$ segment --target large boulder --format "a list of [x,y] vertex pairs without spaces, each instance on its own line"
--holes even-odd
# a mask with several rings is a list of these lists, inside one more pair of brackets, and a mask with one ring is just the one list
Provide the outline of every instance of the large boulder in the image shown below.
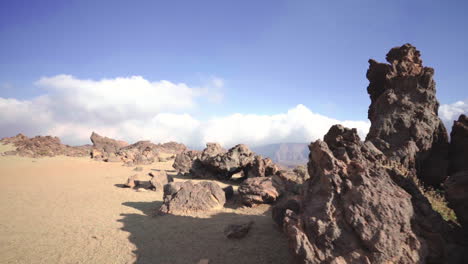
[[[324,138],[311,144],[308,171],[311,179],[306,181],[303,192],[300,196],[298,202],[292,203],[275,213],[275,221],[280,222],[288,238],[291,251],[298,263],[461,263],[460,249],[455,239],[457,228],[446,223],[439,214],[433,211],[428,201],[419,191],[412,180],[403,173],[405,166],[387,159],[384,154],[369,141],[361,142],[356,130],[337,125],[332,127]],[[291,211],[288,207],[296,207]]]
[[369,60],[370,65],[366,75],[370,82],[367,90],[370,96],[371,102],[368,113],[371,124],[369,132],[366,139],[370,141],[387,156],[403,165],[422,179],[424,183],[435,186],[439,186],[447,175],[448,136],[445,128],[437,113],[439,105],[435,95],[436,91],[435,84],[433,79],[434,69],[423,66],[419,51],[409,44],[391,49],[386,58],[389,64],[379,63],[373,60]]
[[187,150],[183,152],[176,155],[173,165],[173,167],[176,171],[177,172],[184,175],[189,173],[191,168],[192,168],[194,160],[195,160],[199,159],[201,155],[201,151],[191,150]]
[[276,201],[282,192],[281,186],[275,184],[272,177],[257,177],[253,178],[249,178],[242,182],[238,189],[241,200],[244,205],[251,206],[267,203],[272,203]]
[[101,136],[98,134],[94,132],[91,133],[90,139],[93,144],[93,148],[99,150],[104,153],[116,153],[119,149],[128,145],[128,143],[124,141],[121,141]]
[[206,182],[194,183],[191,181],[184,182],[174,182],[164,185],[164,192],[163,205],[159,208],[159,214],[192,215],[222,208],[226,202],[224,190],[217,184],[212,182]]
[[271,176],[278,172],[281,169],[269,158],[262,158],[262,156],[256,155],[254,159],[250,165],[246,168],[246,174],[245,172],[247,178],[260,177],[266,177]]

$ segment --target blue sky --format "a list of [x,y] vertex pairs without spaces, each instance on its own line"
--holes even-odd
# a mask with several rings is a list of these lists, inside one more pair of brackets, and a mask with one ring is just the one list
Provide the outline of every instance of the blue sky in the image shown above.
[[[246,1],[2,1],[0,3],[0,98],[13,98],[21,102],[28,102],[51,91],[37,84],[39,79],[63,74],[70,75],[79,80],[96,80],[139,76],[151,82],[167,80],[173,83],[184,83],[191,87],[207,87],[209,93],[221,93],[223,99],[214,103],[206,96],[199,96],[193,109],[176,112],[182,114],[188,114],[201,122],[235,114],[271,115],[284,113],[300,104],[312,112],[339,120],[366,120],[369,100],[366,90],[368,82],[365,75],[370,57],[382,62],[389,48],[409,42],[421,51],[424,64],[436,69],[437,95],[440,102],[448,105],[468,99],[468,63],[468,33],[468,4],[464,1],[332,1]],[[222,80],[222,85],[213,88],[213,80]],[[34,129],[29,133],[43,133]],[[11,104],[3,106],[13,110]],[[132,93],[132,87],[128,87],[128,93]]]

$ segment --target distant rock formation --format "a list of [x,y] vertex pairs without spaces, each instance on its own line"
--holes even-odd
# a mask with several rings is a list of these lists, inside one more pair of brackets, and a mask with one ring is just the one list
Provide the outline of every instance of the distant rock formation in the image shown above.
[[297,208],[284,208],[283,212],[275,212],[275,218],[283,217],[283,228],[289,240],[291,250],[299,263],[461,263],[460,249],[455,240],[456,227],[451,226],[438,215],[411,180],[404,175],[398,166],[392,166],[392,162],[369,141],[361,142],[356,130],[334,125],[324,137],[324,141],[318,140],[310,145],[310,159],[308,168],[311,178],[304,187],[304,191],[299,200],[300,209],[296,203],[290,203]]
[[252,147],[253,151],[261,156],[271,158],[273,162],[281,166],[291,168],[299,165],[303,165],[307,164],[309,151],[307,143],[281,143],[279,144],[271,144],[262,146]]
[[4,138],[0,141],[4,144],[13,144],[16,148],[16,150],[6,152],[7,155],[17,155],[21,156],[37,158],[42,157],[52,157],[62,155],[67,156],[78,157],[82,157],[89,156],[90,150],[90,146],[78,146],[74,147],[62,144],[58,137],[46,136],[38,136],[30,138],[22,134],[17,134],[19,135],[12,137],[8,138]]
[[371,124],[366,140],[370,141],[389,158],[399,162],[421,178],[425,184],[438,186],[445,180],[448,163],[447,157],[448,151],[448,136],[445,128],[438,116],[438,110],[439,104],[435,96],[436,90],[433,78],[434,70],[428,67],[423,67],[419,51],[409,44],[391,49],[385,58],[390,64],[379,63],[371,59],[367,75],[370,83],[367,89],[370,96],[371,102],[368,113]]

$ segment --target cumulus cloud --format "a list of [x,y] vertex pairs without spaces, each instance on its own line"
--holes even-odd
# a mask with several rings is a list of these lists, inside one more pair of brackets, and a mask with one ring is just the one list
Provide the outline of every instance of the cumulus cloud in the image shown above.
[[468,115],[468,99],[464,101],[458,101],[452,104],[445,104],[440,106],[439,111],[439,115],[446,127],[446,128],[450,130],[453,124],[453,120],[458,120],[458,117],[462,114]]
[[58,75],[58,76],[42,78],[35,83],[46,91],[45,95],[29,100],[21,100],[0,98],[0,130],[3,136],[11,136],[19,132],[29,135],[48,134],[61,137],[64,142],[70,144],[87,144],[92,131],[111,137],[132,142],[145,139],[157,142],[178,141],[193,147],[201,147],[207,142],[219,142],[227,147],[241,142],[254,146],[284,142],[308,142],[321,138],[327,132],[331,125],[340,123],[348,127],[357,127],[360,136],[364,138],[371,124],[367,121],[342,121],[315,113],[303,105],[298,105],[282,113],[271,115],[241,114],[213,117],[206,120],[200,120],[189,114],[194,108],[200,107],[200,101],[205,99],[218,104],[222,99],[222,90],[225,84],[223,79],[214,77],[200,87],[195,87],[182,83],[175,83],[168,81],[151,82],[139,76],[98,80],[81,80],[69,75]]

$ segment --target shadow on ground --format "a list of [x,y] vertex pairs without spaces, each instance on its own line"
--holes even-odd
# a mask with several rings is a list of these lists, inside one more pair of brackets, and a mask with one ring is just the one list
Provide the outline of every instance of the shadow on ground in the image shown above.
[[[139,210],[144,214],[122,214],[123,219],[119,220],[123,225],[122,230],[129,232],[129,239],[136,247],[134,253],[137,260],[133,263],[144,264],[168,263],[175,264],[197,263],[201,259],[210,259],[210,264],[223,263],[256,263],[290,263],[290,258],[288,252],[288,248],[285,238],[274,224],[271,218],[271,212],[268,211],[260,215],[251,215],[221,212],[208,218],[202,218],[170,215],[154,216],[157,209],[161,206],[161,202],[127,202],[122,204]],[[223,235],[224,228],[229,224],[246,222],[250,220],[255,222],[250,232],[245,238],[238,240],[229,240]]]

